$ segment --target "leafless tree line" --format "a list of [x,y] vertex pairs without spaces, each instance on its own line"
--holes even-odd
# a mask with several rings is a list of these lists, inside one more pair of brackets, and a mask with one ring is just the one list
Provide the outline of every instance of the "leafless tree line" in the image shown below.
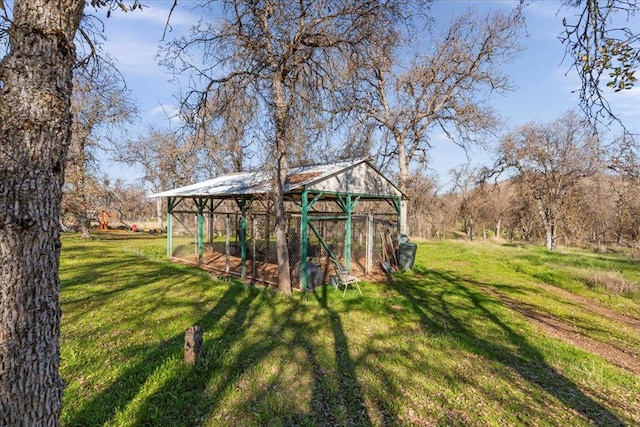
[[638,147],[630,135],[625,134],[610,142],[604,141],[581,116],[572,110],[551,123],[530,123],[513,130],[501,138],[495,163],[490,167],[469,169],[462,167],[452,172],[453,190],[440,195],[435,180],[415,177],[416,185],[411,190],[413,214],[408,218],[412,235],[425,238],[463,237],[469,239],[504,239],[540,242],[553,251],[559,243],[566,245],[596,245],[620,244],[637,245],[640,241],[640,191]]

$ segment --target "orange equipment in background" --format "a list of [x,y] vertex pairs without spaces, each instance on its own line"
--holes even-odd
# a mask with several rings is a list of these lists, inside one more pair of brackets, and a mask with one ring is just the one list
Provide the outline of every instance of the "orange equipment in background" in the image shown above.
[[109,219],[113,217],[107,212],[104,210],[102,210],[99,216],[99,226],[100,230],[108,230],[108,227]]

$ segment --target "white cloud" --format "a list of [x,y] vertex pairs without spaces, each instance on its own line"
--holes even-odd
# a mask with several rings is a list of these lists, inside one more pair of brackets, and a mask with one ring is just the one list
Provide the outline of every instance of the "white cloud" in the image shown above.
[[167,119],[172,124],[181,124],[182,121],[179,115],[179,108],[174,105],[170,104],[160,104],[150,110],[149,115],[157,120]]
[[160,104],[155,107],[149,112],[151,116],[156,116],[161,115],[165,117],[174,117],[179,111],[179,109],[173,105],[169,104]]
[[176,35],[185,34],[189,26],[198,23],[199,16],[180,5],[172,12],[168,28],[167,22],[172,1],[154,1],[142,10],[136,10],[125,13],[118,11],[114,12],[109,19],[104,19],[106,41],[105,48],[117,61],[118,68],[126,72],[139,75],[150,76],[167,80],[170,76],[166,69],[158,65],[159,59],[157,55],[164,35],[166,40],[170,40]]
[[624,122],[629,125],[635,125],[640,119],[640,108],[637,107],[640,105],[640,86],[635,86],[631,89],[625,90],[618,92],[610,92],[606,93],[607,98],[611,105],[614,113],[619,114]]

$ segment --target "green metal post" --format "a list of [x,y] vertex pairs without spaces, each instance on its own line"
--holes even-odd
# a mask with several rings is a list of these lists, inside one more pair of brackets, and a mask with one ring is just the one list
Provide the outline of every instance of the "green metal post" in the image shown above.
[[345,209],[347,216],[345,227],[345,270],[350,271],[351,245],[351,230],[352,226],[351,215],[353,207],[352,204],[351,196],[349,193],[346,198]]
[[402,209],[402,198],[398,197],[395,202],[396,209],[397,213],[397,242],[400,242],[401,232],[403,224],[401,223],[402,221],[402,217],[401,213]]
[[308,192],[306,189],[302,194],[301,214],[300,237],[300,245],[301,243],[300,252],[300,284],[302,292],[306,292],[307,288],[307,273],[306,275],[308,240],[307,232],[308,216],[309,207],[308,200]]
[[352,214],[361,196],[356,196],[355,200],[353,199],[351,194],[348,194],[344,203],[339,196],[339,204],[342,208],[346,214],[345,229],[345,269],[350,272],[351,248],[352,220]]
[[198,264],[200,265],[202,261],[203,250],[204,220],[204,209],[206,201],[200,198],[197,202],[198,209],[197,218],[197,254]]
[[172,253],[172,222],[173,200],[170,196],[167,199],[167,217],[166,221],[167,227],[167,257],[171,259]]
[[257,261],[256,252],[256,226],[255,215],[252,214],[252,219],[251,223],[252,227],[252,281],[255,281],[257,277],[257,264],[256,259]]
[[247,204],[245,199],[243,196],[241,204],[241,222],[240,226],[241,254],[241,278],[246,278],[246,268],[247,252],[246,241],[247,217],[246,219]]
[[230,214],[227,213],[225,220],[226,239],[225,240],[225,272],[229,274],[230,266]]
[[213,242],[213,221],[214,217],[212,208],[210,209],[208,213],[208,226],[207,228],[208,242],[211,243]]
[[375,229],[373,217],[373,213],[369,212],[367,216],[367,220],[366,222],[367,226],[366,247],[366,273],[370,273],[372,271],[373,263],[373,257],[375,237]]

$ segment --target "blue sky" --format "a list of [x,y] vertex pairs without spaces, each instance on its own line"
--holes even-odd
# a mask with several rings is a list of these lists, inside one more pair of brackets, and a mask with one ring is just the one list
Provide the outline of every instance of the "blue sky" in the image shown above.
[[[558,38],[562,30],[562,17],[571,17],[574,11],[560,8],[560,1],[537,0],[525,8],[528,35],[523,39],[524,49],[519,57],[505,67],[517,89],[505,96],[494,95],[492,102],[511,128],[532,121],[552,121],[568,110],[577,106],[577,94],[573,92],[580,87],[579,79],[567,61],[563,64],[564,48]],[[156,56],[172,1],[146,0],[143,12],[115,13],[109,19],[104,19],[107,41],[104,48],[116,58],[118,67],[125,77],[129,88],[140,107],[140,120],[133,130],[133,134],[143,134],[149,125],[161,127],[177,126],[165,116],[175,112],[178,103],[173,96],[179,89],[170,82],[171,75],[168,70],[158,65]],[[431,154],[431,168],[440,176],[440,180],[445,188],[449,170],[470,160],[474,165],[491,163],[491,155],[479,149],[471,150],[468,155],[441,135],[434,135],[435,147]],[[472,7],[483,13],[502,9],[511,10],[518,2],[509,0],[479,1],[440,0],[432,4],[430,14],[435,20],[436,30],[447,25],[453,15]],[[640,85],[630,90],[611,95],[609,99],[615,111],[633,131],[637,131],[640,120]],[[197,22],[198,17],[189,10],[193,5],[193,1],[180,0],[171,20],[173,31],[167,34],[167,39],[184,34],[189,26]],[[130,182],[136,179],[136,169],[105,163],[109,176],[123,178]],[[636,19],[635,25],[640,27],[640,20]],[[102,16],[100,11],[95,15]]]

